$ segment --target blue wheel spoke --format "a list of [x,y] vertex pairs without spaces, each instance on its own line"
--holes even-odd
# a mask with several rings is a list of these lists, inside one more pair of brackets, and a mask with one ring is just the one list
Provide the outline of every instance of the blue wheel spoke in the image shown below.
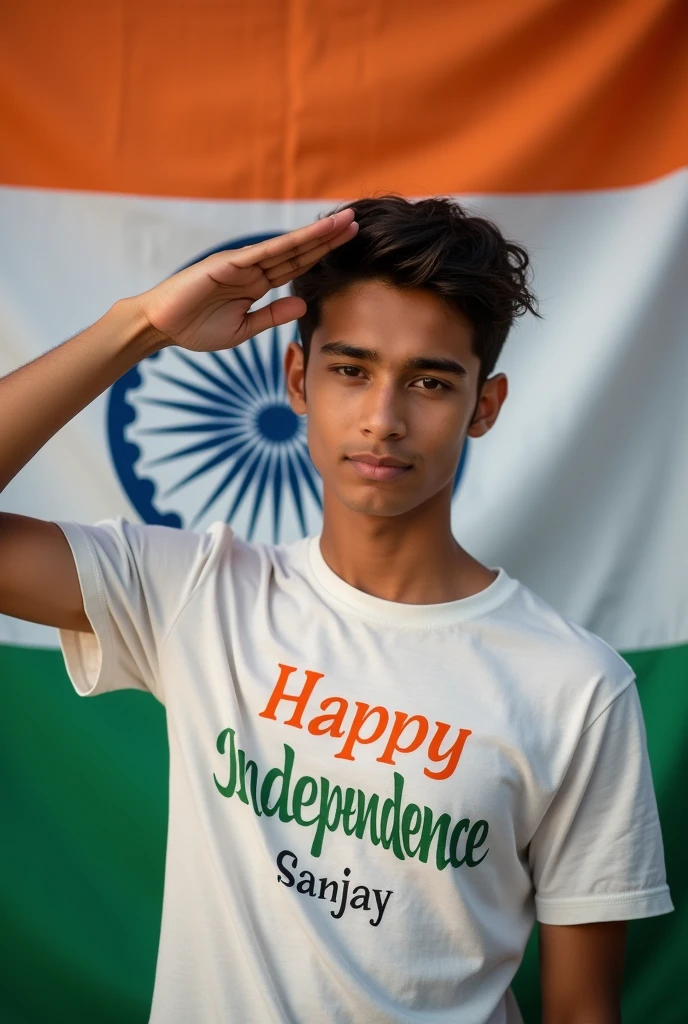
[[137,436],[173,435],[178,434],[218,432],[231,429],[237,429],[241,426],[250,427],[250,421],[244,416],[240,417],[226,417],[208,422],[198,422],[189,424],[144,428],[137,429]]
[[[230,365],[228,359],[223,358],[222,352],[208,353],[225,374],[234,386],[236,395],[246,403],[247,398],[247,385],[234,370]],[[253,397],[249,400],[253,401],[263,397],[252,387]]]
[[253,477],[261,460],[264,456],[265,452],[258,450],[251,461],[244,467],[242,479],[235,495],[234,500],[226,518],[226,522],[231,522],[237,512],[247,493]]
[[230,399],[225,393],[218,391],[210,391],[170,374],[156,370],[151,375],[174,385],[179,388],[192,394],[218,405],[227,407],[233,410],[243,411],[244,407],[241,402],[234,398]]
[[[177,410],[205,416],[212,416],[216,417],[223,412],[222,410],[209,405],[201,405],[157,398],[141,397],[138,402],[143,405],[149,405]],[[224,418],[228,419],[232,418],[229,412]]]
[[456,493],[465,469],[469,454],[469,439],[465,438],[464,445],[460,457],[452,489],[452,498]]
[[215,387],[231,396],[236,400],[238,396],[236,389],[228,384],[220,377],[210,372],[206,367],[201,365],[192,359],[182,350],[175,348],[172,350],[178,358],[206,380],[215,385]]
[[281,390],[280,386],[282,382],[282,363],[278,329],[274,327],[271,333],[270,358],[272,385],[272,397],[276,398]]
[[302,533],[305,536],[307,532],[303,507],[300,484],[295,470],[294,461],[290,454],[287,457],[287,467],[291,490],[297,512]]
[[253,448],[247,448],[237,459],[229,471],[223,478],[192,521],[192,527],[198,523],[223,492],[229,486],[251,454]]
[[232,349],[235,362],[240,368],[244,378],[246,388],[251,390],[257,399],[262,399],[263,397],[254,377],[251,372],[243,352],[239,347]]
[[229,445],[224,448],[215,456],[208,460],[195,470],[191,472],[171,488],[164,492],[164,497],[169,497],[181,488],[199,477],[204,475],[213,469],[218,465],[235,455],[242,457],[240,454],[244,448],[249,452],[255,447],[251,444],[251,439],[245,437],[237,443]]
[[255,373],[259,378],[265,393],[268,393],[269,387],[266,372],[263,362],[258,349],[255,336],[249,339],[249,345],[255,368]]
[[255,492],[248,531],[247,538],[250,541],[253,537],[258,515],[261,509],[268,476],[273,461],[275,457],[275,452],[267,448],[265,455],[265,460]]
[[317,504],[318,508],[322,509],[322,497],[317,485],[315,475],[317,471],[310,460],[310,457],[303,454],[297,445],[296,450],[296,457],[301,467],[304,479],[312,494]]
[[[230,431],[225,431],[203,442],[183,448],[175,450],[146,463],[146,468],[152,468],[156,466],[168,464],[168,462],[175,461],[186,456],[215,448],[237,438],[246,431],[235,429]],[[250,440],[250,435],[247,434],[245,439]]]
[[276,448],[275,455],[275,467],[272,484],[273,488],[273,542],[277,544],[279,537],[280,517],[282,493],[282,476],[281,451]]

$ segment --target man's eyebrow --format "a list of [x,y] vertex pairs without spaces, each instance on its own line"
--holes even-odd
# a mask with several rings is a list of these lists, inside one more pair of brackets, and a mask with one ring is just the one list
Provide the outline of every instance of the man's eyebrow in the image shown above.
[[[454,374],[461,377],[467,376],[467,372],[464,366],[456,360],[442,357],[419,356],[407,360],[404,364],[404,369],[444,372]],[[323,345],[320,349],[320,354],[335,355],[371,362],[380,362],[380,356],[377,350],[364,348],[343,342],[331,342]]]
[[363,348],[342,342],[329,342],[320,347],[320,354],[330,354],[372,362],[379,361],[379,354],[376,350]]
[[410,359],[406,362],[405,367],[409,369],[426,370],[450,373],[463,377],[467,375],[465,367],[457,361],[452,359],[437,357],[429,357],[421,356]]

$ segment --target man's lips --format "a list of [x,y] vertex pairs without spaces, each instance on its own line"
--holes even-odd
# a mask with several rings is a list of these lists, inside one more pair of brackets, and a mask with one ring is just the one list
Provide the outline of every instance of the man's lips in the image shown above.
[[379,481],[390,481],[396,479],[411,468],[410,464],[396,458],[384,456],[380,457],[365,453],[350,455],[346,458],[359,475],[367,479]]

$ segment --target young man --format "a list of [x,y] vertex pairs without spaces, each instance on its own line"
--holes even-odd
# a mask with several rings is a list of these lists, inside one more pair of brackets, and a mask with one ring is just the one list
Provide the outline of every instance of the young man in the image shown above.
[[[509,988],[535,919],[540,921],[542,989],[547,1024],[611,1024],[618,1021],[626,920],[671,911],[641,714],[631,668],[601,641],[567,621],[501,569],[486,568],[458,545],[450,530],[451,489],[464,442],[491,429],[507,394],[506,379],[492,370],[514,317],[533,307],[526,254],[490,224],[446,200],[407,201],[392,197],[358,202],[327,219],[269,242],[211,256],[140,296],[119,301],[95,326],[0,381],[0,486],[4,486],[58,429],[139,360],[173,343],[198,352],[230,348],[264,329],[299,317],[303,346],[290,345],[285,364],[291,407],[307,417],[310,451],[324,483],[323,535],[281,548],[246,544],[219,521],[203,534],[112,519],[95,526],[44,522],[7,514],[0,516],[0,611],[58,627],[71,681],[84,696],[130,686],[150,691],[166,705],[170,747],[170,810],[163,920],[151,1021],[170,1022],[513,1022],[521,1019]],[[271,288],[294,279],[296,295],[249,311]]]

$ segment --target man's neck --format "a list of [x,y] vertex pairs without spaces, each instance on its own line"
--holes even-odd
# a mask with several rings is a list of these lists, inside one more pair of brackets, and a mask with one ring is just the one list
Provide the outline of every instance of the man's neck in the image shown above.
[[389,601],[413,604],[431,604],[448,602],[471,596],[489,586],[495,580],[495,573],[476,560],[457,543],[452,534],[449,501],[429,503],[401,516],[376,516],[353,511],[325,493],[321,552],[328,566],[347,583],[364,592]]

